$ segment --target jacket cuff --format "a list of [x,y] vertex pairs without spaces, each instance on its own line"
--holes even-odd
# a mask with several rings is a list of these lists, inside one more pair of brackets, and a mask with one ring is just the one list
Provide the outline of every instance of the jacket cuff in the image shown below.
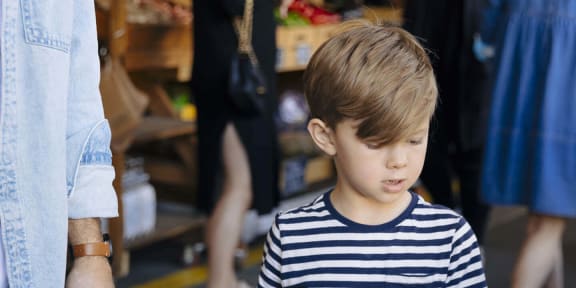
[[109,218],[118,216],[118,207],[117,196],[112,184],[115,174],[113,167],[108,165],[80,165],[78,168],[76,183],[68,200],[68,216],[70,219],[93,218]]

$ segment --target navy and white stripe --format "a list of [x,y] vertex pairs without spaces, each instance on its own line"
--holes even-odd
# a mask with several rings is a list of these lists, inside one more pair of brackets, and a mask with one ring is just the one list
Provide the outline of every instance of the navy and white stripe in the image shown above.
[[444,207],[427,203],[416,194],[412,193],[412,200],[408,208],[398,217],[392,221],[382,225],[364,225],[353,222],[339,214],[330,203],[328,192],[315,199],[311,204],[278,214],[275,222],[267,236],[258,287],[486,287],[481,257],[476,238],[467,222],[459,215]]

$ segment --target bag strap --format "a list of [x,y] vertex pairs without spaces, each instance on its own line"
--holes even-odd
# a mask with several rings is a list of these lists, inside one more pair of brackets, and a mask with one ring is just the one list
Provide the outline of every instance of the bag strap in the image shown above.
[[258,65],[258,61],[252,47],[252,40],[253,14],[254,0],[246,0],[244,7],[244,13],[242,18],[236,17],[233,19],[235,31],[238,39],[238,52],[243,54],[247,54],[254,65]]

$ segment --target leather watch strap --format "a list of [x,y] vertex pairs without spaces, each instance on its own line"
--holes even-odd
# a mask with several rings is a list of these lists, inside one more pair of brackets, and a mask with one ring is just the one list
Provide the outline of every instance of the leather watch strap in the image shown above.
[[86,256],[99,256],[110,257],[111,253],[108,241],[102,242],[88,243],[73,245],[73,254],[75,258]]

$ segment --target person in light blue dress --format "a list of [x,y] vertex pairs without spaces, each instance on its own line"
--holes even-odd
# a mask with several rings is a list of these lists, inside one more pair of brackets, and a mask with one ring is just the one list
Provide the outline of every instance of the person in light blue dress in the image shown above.
[[486,201],[496,205],[523,205],[529,208],[530,213],[526,237],[516,264],[512,280],[512,287],[542,287],[545,282],[551,287],[562,287],[562,240],[567,218],[576,218],[576,0],[491,0],[485,15],[481,36],[484,42],[493,45],[495,51],[491,114],[488,129],[482,180],[483,194]]

